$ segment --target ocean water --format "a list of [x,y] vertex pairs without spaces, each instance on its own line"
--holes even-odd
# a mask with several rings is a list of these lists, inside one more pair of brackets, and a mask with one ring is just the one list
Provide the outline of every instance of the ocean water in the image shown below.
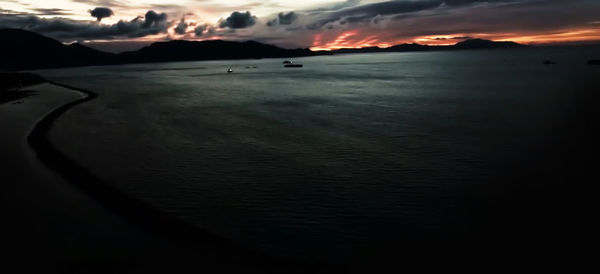
[[[37,71],[49,79],[94,91],[101,96],[96,100],[76,107],[60,118],[51,134],[51,141],[67,155],[122,191],[213,233],[277,256],[330,260],[350,259],[412,241],[461,237],[478,233],[508,199],[495,199],[510,196],[530,168],[544,166],[568,130],[573,114],[597,81],[600,69],[586,64],[587,60],[600,57],[597,47],[342,55],[293,59],[305,67],[300,69],[283,68],[281,59],[167,63],[75,68]],[[545,188],[543,179],[527,188]],[[546,58],[556,61],[557,65],[541,65]],[[232,67],[234,73],[226,74],[227,67]]]

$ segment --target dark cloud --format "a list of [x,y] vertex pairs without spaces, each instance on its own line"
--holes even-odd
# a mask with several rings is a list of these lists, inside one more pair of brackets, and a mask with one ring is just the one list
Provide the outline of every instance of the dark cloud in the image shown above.
[[[462,5],[475,3],[480,2],[492,3],[495,2],[522,2],[533,1],[531,0],[443,0],[442,2],[447,5]],[[534,1],[536,0],[532,0]]]
[[371,18],[377,15],[384,15],[406,13],[419,11],[437,7],[441,5],[443,1],[435,0],[425,0],[423,1],[395,1],[381,2],[362,5],[356,7],[344,9],[333,13],[334,16],[343,17],[345,16],[350,17],[366,17]]
[[[395,15],[399,18],[404,18],[404,14],[412,14],[417,12],[431,10],[443,7],[456,7],[479,3],[512,2],[527,2],[536,0],[423,0],[419,1],[407,0],[397,0],[393,1],[388,1],[358,5],[359,1],[349,1],[343,2],[349,6],[340,9],[317,13],[313,9],[312,14],[318,14],[319,19],[307,26],[310,29],[315,29],[323,27],[331,27],[328,23],[339,21],[354,23],[361,22],[372,21],[374,17],[379,16]],[[377,19],[375,23],[379,23],[380,19]]]
[[452,37],[452,39],[459,40],[464,40],[475,39],[475,37],[467,36],[454,36],[456,37]]
[[242,13],[235,11],[228,17],[224,20],[220,20],[219,25],[219,26],[223,28],[227,27],[233,29],[246,28],[254,25],[255,24],[257,19],[256,16],[250,15],[252,14],[248,11]]
[[195,36],[200,37],[198,36],[202,36],[204,31],[208,29],[208,25],[204,24],[200,25],[197,25],[194,30],[195,34]]
[[141,27],[148,28],[152,26],[156,26],[166,21],[167,17],[167,13],[157,13],[153,10],[149,10],[145,15],[145,19]]
[[0,26],[11,28],[25,29],[46,35],[63,41],[67,41],[91,39],[111,39],[119,37],[141,37],[166,32],[168,26],[167,17],[164,13],[159,14],[153,11],[148,11],[145,17],[137,17],[130,21],[124,21],[122,20],[115,24],[109,25],[96,24],[89,21],[81,21],[62,18],[42,18],[32,15],[13,15],[9,14],[0,16]]
[[589,30],[598,31],[589,26],[589,22],[600,17],[596,11],[600,8],[600,1],[584,0],[571,1],[567,4],[560,0],[548,0],[544,1],[512,1],[506,4],[498,5],[471,5],[448,9],[430,16],[424,16],[395,20],[389,27],[397,30],[389,40],[405,39],[417,36],[436,35],[453,35],[459,33],[476,35],[487,34],[485,38],[494,39],[505,35],[511,37],[522,35],[560,34],[561,32],[584,28]]
[[307,10],[307,12],[317,12],[330,11],[334,11],[339,10],[345,8],[356,6],[360,4],[361,0],[346,0],[346,1],[323,5],[317,8]]
[[93,17],[97,18],[97,21],[101,21],[104,18],[112,16],[114,14],[112,10],[110,8],[104,7],[97,7],[89,11],[90,15]]
[[36,11],[36,15],[71,15],[72,13],[63,9],[55,8],[38,8],[34,9]]
[[279,20],[279,24],[285,25],[289,25],[295,21],[298,17],[294,12],[291,12],[287,13],[279,13],[278,16]]
[[267,21],[266,26],[272,27],[273,26],[277,26],[278,24],[278,18],[274,18],[274,19]]
[[174,28],[175,33],[183,35],[184,33],[185,35],[188,25],[185,21],[183,17],[177,25],[175,29]]
[[30,14],[18,11],[11,10],[5,9],[0,8],[0,15],[28,15]]
[[72,0],[70,1],[87,4],[92,6],[113,7],[117,7],[126,8],[130,6],[126,3],[127,2],[117,0]]
[[326,25],[326,24],[344,19],[352,23],[361,21],[370,20],[374,17],[380,15],[386,15],[407,13],[425,10],[438,7],[442,5],[442,1],[436,0],[427,0],[423,1],[393,1],[373,3],[343,9],[331,12],[323,13],[322,18],[307,27],[310,29],[316,29]]
[[55,8],[35,8],[33,9],[34,13],[29,12],[25,12],[12,10],[4,9],[0,8],[0,15],[41,15],[50,16],[67,15],[71,15],[73,14],[69,11],[63,9]]
[[375,25],[377,25],[381,23],[384,19],[384,17],[380,15],[377,15],[371,19],[371,23]]
[[453,37],[439,37],[432,38],[430,39],[438,41],[455,40],[465,40],[476,39],[476,37],[464,36],[457,36]]
[[283,13],[283,12],[278,14],[277,18],[274,19],[267,22],[267,26],[275,26],[279,24],[280,25],[289,25],[293,23],[298,17],[296,13],[292,11],[293,12]]

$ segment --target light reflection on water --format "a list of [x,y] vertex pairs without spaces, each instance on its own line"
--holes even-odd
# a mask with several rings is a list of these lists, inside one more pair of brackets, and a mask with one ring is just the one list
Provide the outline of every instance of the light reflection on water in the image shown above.
[[[468,233],[479,218],[477,205],[464,199],[471,189],[491,184],[503,171],[502,167],[535,157],[536,153],[547,149],[570,104],[594,77],[582,51],[580,58],[569,51],[555,50],[523,50],[372,54],[297,58],[305,67],[301,69],[284,69],[279,59],[146,64],[39,71],[50,79],[89,89],[101,94],[97,100],[71,110],[60,119],[52,133],[52,141],[64,152],[119,188],[164,210],[216,233],[279,255],[331,258],[352,256],[376,246],[395,243],[421,235]],[[550,54],[560,65],[550,67],[540,65]],[[226,74],[227,67],[233,67],[234,73]]]

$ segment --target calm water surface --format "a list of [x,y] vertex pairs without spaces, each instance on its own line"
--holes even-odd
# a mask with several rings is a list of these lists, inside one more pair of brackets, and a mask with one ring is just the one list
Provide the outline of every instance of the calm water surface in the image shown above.
[[[600,71],[584,63],[598,52],[596,47],[582,50],[557,49],[370,54],[299,58],[294,61],[305,64],[303,69],[283,69],[280,59],[149,64],[48,70],[39,72],[48,78],[95,91],[101,95],[97,100],[75,108],[60,118],[52,133],[52,140],[60,149],[99,176],[130,194],[210,231],[274,254],[296,257],[337,259],[350,258],[378,248],[418,237],[468,234],[476,228],[487,194],[503,188],[501,179],[516,165],[526,165],[549,150],[567,121],[567,114]],[[558,65],[546,66],[541,64],[544,59],[553,59]],[[225,73],[230,65],[235,73]]]

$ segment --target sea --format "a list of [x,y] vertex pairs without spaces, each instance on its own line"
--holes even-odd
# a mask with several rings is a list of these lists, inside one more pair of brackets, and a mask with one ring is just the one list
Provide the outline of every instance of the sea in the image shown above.
[[[74,107],[58,119],[49,138],[58,149],[101,179],[134,198],[207,231],[274,256],[321,260],[351,260],[413,243],[425,243],[432,239],[465,239],[475,234],[485,239],[500,237],[489,233],[534,223],[538,205],[550,201],[539,196],[548,185],[566,185],[551,179],[569,172],[555,173],[574,159],[567,144],[580,145],[587,135],[572,123],[586,118],[579,112],[597,90],[600,67],[586,64],[589,59],[600,59],[600,47],[541,47],[517,49],[355,54],[291,58],[292,62],[304,64],[302,68],[284,68],[282,59],[258,59],[138,64],[57,69],[34,71],[50,80],[94,91],[99,98]],[[518,211],[521,218],[508,218]],[[546,59],[557,64],[542,65]]]

